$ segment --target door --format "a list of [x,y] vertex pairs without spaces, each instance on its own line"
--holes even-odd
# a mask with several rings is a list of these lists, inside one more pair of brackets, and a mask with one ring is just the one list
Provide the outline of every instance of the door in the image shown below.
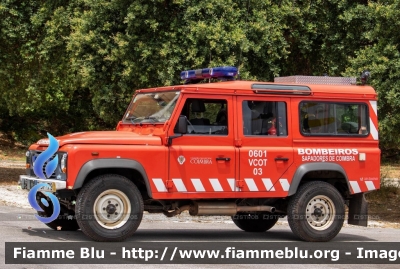
[[237,150],[234,146],[234,127],[233,116],[232,97],[214,95],[210,98],[205,98],[201,95],[189,95],[184,98],[184,105],[180,114],[185,115],[188,119],[188,132],[182,136],[173,140],[169,153],[169,177],[167,182],[168,192],[174,193],[174,198],[182,198],[186,197],[191,199],[200,198],[225,198],[233,195],[235,188],[235,151]]
[[282,177],[293,162],[293,154],[291,137],[289,131],[289,109],[288,99],[265,96],[255,97],[238,97],[238,115],[240,119],[237,132],[238,139],[239,171],[238,181],[239,193],[238,197],[279,197],[285,196],[290,186],[290,179]]

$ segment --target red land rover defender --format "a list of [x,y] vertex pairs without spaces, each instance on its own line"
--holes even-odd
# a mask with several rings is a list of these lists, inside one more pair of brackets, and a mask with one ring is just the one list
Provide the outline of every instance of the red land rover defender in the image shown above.
[[[30,146],[27,156],[27,174],[20,177],[21,188],[29,189],[39,182],[49,182],[61,205],[61,213],[57,219],[47,224],[52,229],[80,230],[95,241],[121,241],[133,235],[141,221],[143,212],[162,213],[170,218],[186,210],[193,216],[214,215],[228,215],[240,229],[250,232],[265,232],[275,225],[279,217],[286,215],[293,233],[305,241],[329,241],[338,234],[346,217],[350,224],[367,226],[367,204],[364,193],[380,188],[380,152],[378,143],[377,94],[371,86],[357,84],[354,78],[293,76],[276,78],[274,82],[243,81],[233,80],[238,71],[233,67],[220,67],[181,72],[181,76],[186,82],[182,85],[137,90],[126,112],[114,131],[83,132],[57,137],[59,164],[51,178],[43,180],[36,177],[32,169],[36,157],[47,148],[49,141],[45,138]],[[211,81],[221,77],[224,82],[196,83],[205,79]],[[51,206],[39,214],[52,215]],[[39,204],[44,196],[39,191],[36,198]],[[349,209],[345,215],[345,204]]]

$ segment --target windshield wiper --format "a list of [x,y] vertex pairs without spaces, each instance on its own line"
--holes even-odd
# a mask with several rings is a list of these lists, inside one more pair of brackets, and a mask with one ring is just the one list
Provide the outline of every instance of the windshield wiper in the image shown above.
[[129,116],[131,117],[127,117],[123,120],[129,120],[132,124],[136,123],[133,121],[137,119],[137,117],[133,116]]
[[151,120],[151,122],[158,122],[158,118],[157,118],[153,116],[148,116],[143,118],[145,119],[143,120]]
[[141,123],[143,122],[141,121],[143,121],[147,122],[145,121],[151,120],[152,124],[154,122],[158,122],[158,119],[155,117],[150,116],[142,117],[136,117],[132,116],[130,117],[125,118],[125,120],[130,120],[132,124]]

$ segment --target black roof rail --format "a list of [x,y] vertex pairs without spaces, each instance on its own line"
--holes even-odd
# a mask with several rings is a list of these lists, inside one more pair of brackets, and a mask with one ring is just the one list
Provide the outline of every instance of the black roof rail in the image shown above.
[[310,88],[306,86],[292,85],[287,85],[267,84],[252,84],[252,88],[254,93],[259,94],[283,94],[304,95],[311,95],[311,90]]

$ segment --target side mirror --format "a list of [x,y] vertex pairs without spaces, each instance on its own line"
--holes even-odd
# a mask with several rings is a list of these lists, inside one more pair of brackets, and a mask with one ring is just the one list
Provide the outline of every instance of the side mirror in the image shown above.
[[172,143],[172,139],[179,137],[183,136],[182,135],[187,133],[187,120],[186,116],[180,115],[177,123],[174,129],[174,133],[177,134],[169,137],[168,138],[168,145],[171,145]]
[[187,120],[186,116],[180,115],[176,126],[175,127],[174,132],[177,133],[182,134],[186,134],[187,132]]

